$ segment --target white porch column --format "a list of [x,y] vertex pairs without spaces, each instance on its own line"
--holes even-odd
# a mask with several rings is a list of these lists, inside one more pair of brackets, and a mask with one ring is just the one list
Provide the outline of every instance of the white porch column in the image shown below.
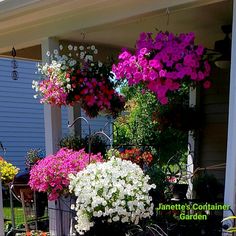
[[[59,107],[53,106],[47,104],[45,105],[44,106],[44,116],[45,134],[45,138],[46,154],[48,155],[56,152],[58,148],[58,144],[61,137],[61,110]],[[57,206],[56,201],[50,201],[48,202],[49,212],[49,225],[50,235],[54,236],[58,236],[62,235],[61,232],[62,222],[60,222],[60,212],[56,210],[52,210],[57,208]],[[43,63],[48,62],[49,62],[50,58],[46,56],[46,52],[49,51],[53,52],[53,50],[58,48],[58,42],[56,39],[52,38],[48,38],[44,40],[43,40],[41,45],[42,49],[42,59]]]
[[[81,109],[79,105],[77,104],[72,107],[68,107],[68,118],[69,124],[72,124],[76,118],[81,116]],[[81,137],[82,135],[81,119],[80,119],[78,120],[74,123],[74,124],[69,130],[71,135],[75,135]]]
[[[194,159],[196,144],[195,145],[194,131],[189,131],[188,138],[188,148],[187,167],[188,185],[187,197],[188,199],[192,199],[193,197],[193,186],[191,177],[194,171]],[[196,105],[197,97],[197,93],[196,88],[190,88],[189,97],[189,106],[190,108],[194,108]]]
[[[236,200],[236,1],[234,0],[233,3],[233,14],[232,35],[232,39],[231,60],[230,83],[229,107],[228,129],[227,152],[226,166],[225,183],[225,188],[224,203],[230,205],[232,210],[236,213],[236,204],[235,206]],[[231,213],[225,211],[225,216],[227,216]]]

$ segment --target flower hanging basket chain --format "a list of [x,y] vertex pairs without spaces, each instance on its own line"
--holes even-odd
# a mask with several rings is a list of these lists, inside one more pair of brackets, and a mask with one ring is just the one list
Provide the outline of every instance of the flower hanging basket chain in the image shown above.
[[194,33],[174,35],[173,33],[165,32],[158,32],[155,38],[152,37],[152,33],[141,33],[136,45],[135,55],[125,49],[119,56],[119,61],[117,65],[113,65],[113,71],[115,74],[117,79],[121,80],[126,79],[130,86],[137,85],[142,85],[144,89],[152,92],[156,95],[158,100],[163,104],[168,104],[168,97],[175,92],[190,86],[203,85],[204,88],[210,88],[211,82],[205,79],[210,75],[210,65],[205,56],[205,50],[203,46],[194,44],[195,37]]
[[[33,87],[41,98],[40,102],[60,106],[65,105],[69,105],[73,106],[75,103],[79,103],[81,107],[85,110],[86,114],[91,117],[96,117],[101,112],[105,112],[115,116],[124,108],[124,98],[119,94],[115,90],[114,84],[111,80],[112,75],[111,70],[111,63],[103,63],[100,61],[94,61],[93,56],[99,52],[94,45],[90,46],[86,48],[82,45],[78,47],[70,45],[68,47],[70,54],[60,56],[57,50],[54,51],[51,57],[51,63],[42,65],[39,66],[39,71],[43,78],[40,82],[36,81],[33,81]],[[59,49],[63,49],[62,45]],[[47,56],[51,56],[49,52]]]

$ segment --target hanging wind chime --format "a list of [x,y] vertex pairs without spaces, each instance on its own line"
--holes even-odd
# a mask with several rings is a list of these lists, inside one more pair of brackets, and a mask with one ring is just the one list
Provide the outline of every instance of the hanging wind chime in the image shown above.
[[16,70],[18,66],[17,63],[16,58],[15,60],[16,55],[16,51],[14,47],[13,46],[12,51],[11,53],[13,58],[12,61],[12,79],[14,80],[18,80],[18,74],[17,70]]

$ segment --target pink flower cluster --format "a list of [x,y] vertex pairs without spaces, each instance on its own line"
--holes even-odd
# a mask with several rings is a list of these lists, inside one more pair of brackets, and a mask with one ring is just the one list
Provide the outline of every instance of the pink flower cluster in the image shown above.
[[[70,81],[73,91],[70,91],[67,98],[67,102],[72,105],[76,102],[79,102],[81,106],[89,117],[93,117],[97,116],[101,112],[106,112],[116,116],[119,112],[123,110],[125,102],[124,97],[119,94],[115,91],[113,83],[109,80],[109,74],[105,75],[104,71],[101,71],[97,74],[83,70],[77,69],[67,77]],[[100,67],[98,70],[99,71],[105,68]],[[93,63],[95,68],[96,63]]]
[[67,94],[64,90],[63,87],[60,86],[57,81],[55,77],[53,80],[44,80],[40,81],[39,86],[39,90],[42,94],[42,97],[40,101],[42,103],[46,103],[59,105],[59,106],[67,104],[66,103],[67,98]]
[[210,74],[210,66],[208,62],[205,58],[205,50],[203,46],[194,44],[195,37],[194,33],[174,35],[173,33],[165,32],[158,32],[155,38],[152,37],[152,33],[146,33],[142,32],[136,44],[136,52],[134,55],[126,49],[119,56],[119,61],[117,65],[113,65],[112,71],[113,71],[118,79],[127,79],[130,86],[139,84],[143,84],[146,89],[155,93],[159,101],[163,104],[168,104],[168,96],[171,92],[179,90],[184,84],[189,86],[190,85],[203,84],[203,88],[209,88],[211,84],[206,79]]
[[68,193],[69,180],[68,177],[69,174],[75,174],[86,167],[90,162],[101,162],[102,158],[101,154],[92,154],[89,158],[89,155],[82,149],[78,151],[74,151],[66,148],[62,148],[54,155],[50,155],[43,159],[37,162],[32,168],[30,172],[30,176],[29,185],[32,189],[41,192],[49,192],[48,199],[51,200],[56,200],[61,195]]
[[115,84],[109,79],[113,76],[111,72],[111,64],[104,64],[101,62],[96,61],[84,60],[81,62],[75,60],[64,56],[65,57],[59,57],[50,64],[46,64],[42,66],[39,66],[39,71],[43,76],[43,80],[39,82],[34,81],[32,86],[41,97],[40,102],[60,106],[65,105],[69,105],[73,106],[75,103],[79,103],[89,117],[96,117],[101,112],[105,112],[114,116],[115,116],[124,109],[124,105],[125,101],[123,96],[119,94],[115,89]]

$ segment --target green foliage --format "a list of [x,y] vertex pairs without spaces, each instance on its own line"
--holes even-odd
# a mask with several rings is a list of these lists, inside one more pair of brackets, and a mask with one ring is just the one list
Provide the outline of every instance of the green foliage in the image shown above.
[[[60,148],[66,147],[70,149],[77,150],[84,148],[87,153],[89,152],[89,137],[87,136],[83,138],[78,137],[73,135],[69,135],[62,138],[59,143]],[[98,136],[95,136],[92,141],[91,148],[91,152],[95,154],[99,153],[99,152],[104,156],[106,152],[106,145],[107,147],[106,141],[102,138]]]
[[45,152],[39,148],[31,148],[33,149],[29,149],[26,154],[26,159],[25,163],[28,169],[29,169],[39,160],[40,160],[45,157]]
[[[167,162],[177,151],[183,155],[186,153],[187,147],[187,133],[180,130],[169,127],[164,130],[160,130],[160,124],[158,123],[157,114],[166,110],[168,107],[164,105],[160,105],[157,100],[154,94],[147,92],[143,93],[142,87],[124,87],[122,90],[128,100],[126,107],[126,114],[117,118],[115,124],[114,141],[115,145],[124,145],[126,144],[138,146],[149,146],[152,152],[161,163]],[[179,96],[177,100],[183,99],[184,101],[184,96]]]
[[223,186],[217,179],[213,174],[204,173],[200,173],[200,174],[194,177],[193,181],[193,185],[194,189],[196,192],[197,197],[201,199],[201,200],[210,201],[216,200],[219,195],[223,195]]

